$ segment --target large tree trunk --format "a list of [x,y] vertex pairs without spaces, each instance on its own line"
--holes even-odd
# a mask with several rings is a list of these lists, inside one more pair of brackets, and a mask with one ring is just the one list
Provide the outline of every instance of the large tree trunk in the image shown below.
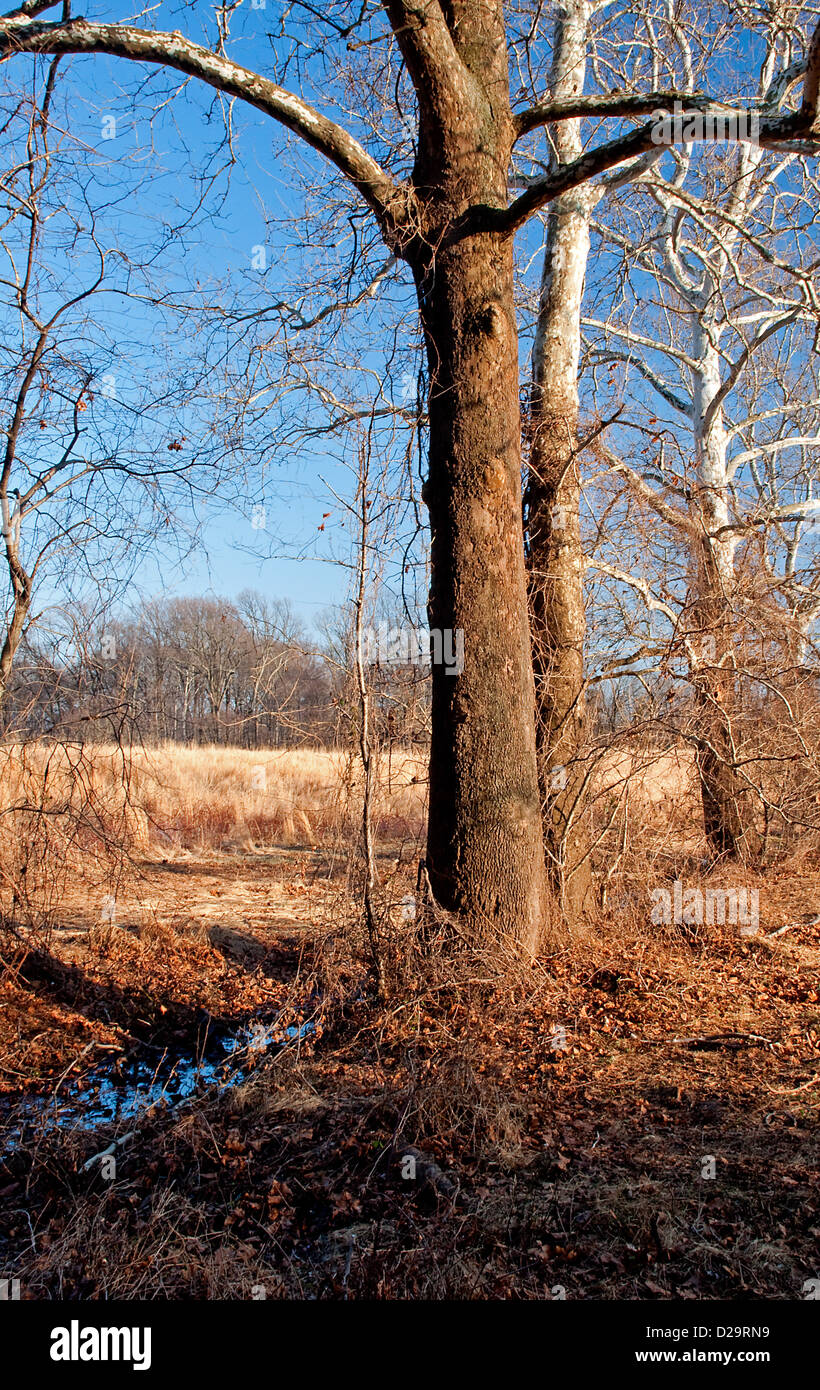
[[753,824],[752,789],[739,773],[736,747],[738,679],[733,639],[735,623],[730,594],[726,592],[725,577],[714,553],[714,545],[705,539],[699,548],[696,597],[692,608],[695,632],[692,644],[695,656],[691,671],[696,713],[696,764],[700,783],[705,835],[710,852],[717,857],[748,862],[760,853],[760,838]]
[[420,147],[413,179],[418,189],[431,191],[424,203],[424,233],[412,257],[429,365],[430,472],[424,492],[431,522],[430,628],[464,631],[464,664],[460,675],[433,664],[428,871],[436,900],[460,914],[478,939],[506,939],[532,954],[547,927],[547,889],[536,759],[534,697],[522,529],[518,338],[514,308],[512,239],[489,231],[471,235],[453,233],[460,215],[469,206],[504,207],[513,134],[509,111],[506,45],[501,5],[453,0],[450,33],[470,76],[421,112]]
[[580,758],[585,736],[584,657],[586,631],[580,522],[580,485],[577,456],[578,399],[577,386],[577,332],[589,235],[587,215],[581,209],[561,208],[550,220],[536,349],[533,356],[530,447],[527,486],[527,537],[537,710],[539,778],[545,807],[544,830],[550,880],[568,921],[577,926],[594,905],[588,829],[581,815],[586,767]]
[[[590,240],[589,223],[594,197],[587,189],[558,198],[550,209],[537,323],[533,350],[526,522],[536,699],[539,779],[543,801],[546,857],[551,885],[569,925],[577,928],[594,905],[588,824],[582,817],[586,767],[580,759],[585,737],[584,657],[586,632],[580,523],[580,484],[577,459],[578,384],[581,308]],[[577,96],[584,87],[589,9],[588,0],[568,0],[555,24],[551,89],[554,98]],[[554,129],[555,159],[565,163],[581,154],[580,121],[565,121]]]
[[546,891],[534,724],[534,697],[522,546],[520,427],[511,245],[486,237],[458,245],[437,258],[434,284],[423,285],[421,295],[431,370],[429,476],[424,492],[431,523],[431,584],[429,614],[431,628],[464,631],[464,666],[460,675],[433,664],[428,870],[437,901],[466,915],[476,932],[515,938],[528,952],[536,950],[546,919]]
[[730,525],[727,438],[720,401],[722,359],[718,350],[719,335],[713,322],[711,306],[705,305],[694,334],[694,353],[699,365],[694,377],[694,405],[697,487],[691,500],[691,512],[698,536],[694,543],[692,564],[694,655],[691,671],[696,709],[696,761],[700,780],[705,834],[710,851],[716,856],[747,861],[759,853],[760,842],[753,823],[751,790],[739,771],[736,744],[738,677],[734,646],[737,618],[734,608],[736,583],[734,557],[737,542]]

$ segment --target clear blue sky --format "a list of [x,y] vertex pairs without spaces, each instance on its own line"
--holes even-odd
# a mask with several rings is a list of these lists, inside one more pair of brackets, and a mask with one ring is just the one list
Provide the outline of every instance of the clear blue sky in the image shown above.
[[[248,587],[288,600],[308,625],[323,609],[346,598],[349,577],[345,565],[331,562],[347,553],[348,533],[341,524],[344,513],[325,486],[348,498],[354,490],[342,442],[333,442],[324,453],[320,446],[281,457],[261,477],[253,448],[249,452],[250,484],[244,497],[240,486],[197,505],[202,543],[180,561],[173,545],[157,549],[142,562],[122,601],[127,608],[156,593],[233,595]],[[63,61],[65,116],[72,136],[89,150],[102,240],[145,259],[162,241],[166,229],[197,201],[194,174],[224,166],[224,122],[213,91],[193,82],[152,118],[152,110],[180,87],[180,75],[96,56]],[[230,282],[229,296],[245,290],[246,307],[284,295],[317,248],[288,249],[289,232],[282,222],[299,214],[302,198],[294,183],[294,170],[321,183],[326,168],[319,156],[296,145],[267,117],[238,103],[231,115],[235,164],[217,177],[194,229],[158,263],[158,282],[179,292],[194,282]],[[264,71],[271,71],[271,48],[265,32],[273,29],[282,6],[270,0],[264,10],[245,5],[233,18],[233,33],[246,36],[231,54]],[[162,330],[152,310],[131,304],[126,312],[134,382],[149,380]],[[167,2],[151,11],[151,22],[162,28],[181,27],[191,37],[213,40],[213,10]],[[127,20],[134,10],[113,0],[94,0],[83,10],[91,18]],[[263,278],[251,271],[252,251],[264,244],[268,263]],[[203,435],[203,416],[186,419],[177,411],[192,443]],[[295,84],[310,97],[316,74],[310,72]],[[265,525],[253,527],[254,507],[265,506]],[[115,137],[101,135],[105,119],[115,118]],[[322,249],[330,273],[336,249],[331,243]],[[184,337],[168,350],[184,363]],[[106,209],[106,190],[119,200],[115,209]],[[130,181],[139,197],[121,198]],[[188,530],[194,513],[182,513],[182,527]],[[347,223],[340,221],[340,236],[350,235]],[[127,397],[127,379],[117,390]],[[350,113],[337,113],[356,126]]]

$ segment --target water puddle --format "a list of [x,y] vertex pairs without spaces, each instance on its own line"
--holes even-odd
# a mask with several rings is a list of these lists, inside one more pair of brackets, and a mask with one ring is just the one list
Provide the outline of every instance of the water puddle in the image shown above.
[[278,1019],[268,1025],[256,1021],[219,1040],[210,1050],[210,1058],[164,1054],[158,1061],[104,1062],[72,1083],[65,1081],[56,1094],[10,1098],[6,1112],[12,1122],[10,1135],[0,1142],[0,1152],[11,1153],[25,1141],[50,1130],[88,1131],[133,1120],[157,1107],[173,1107],[211,1088],[227,1092],[248,1078],[263,1056],[309,1036],[317,1027],[312,1020],[283,1027]]

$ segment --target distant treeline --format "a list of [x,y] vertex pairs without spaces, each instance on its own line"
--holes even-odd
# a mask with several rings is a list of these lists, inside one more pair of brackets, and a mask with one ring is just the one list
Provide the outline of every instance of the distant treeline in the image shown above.
[[[349,746],[359,718],[352,629],[343,607],[329,615],[311,635],[286,601],[246,590],[234,600],[210,597],[166,598],[145,601],[132,617],[103,622],[79,612],[56,634],[43,623],[33,628],[19,652],[2,713],[0,732],[10,738],[48,736],[78,741],[175,742],[246,747]],[[691,692],[665,675],[627,673],[602,685],[592,682],[587,699],[588,735],[599,740],[638,730],[654,745],[673,744],[692,716]],[[414,659],[373,638],[363,641],[373,733],[380,744],[426,745],[429,739],[431,687],[429,665],[421,659],[423,640],[417,640]],[[745,720],[776,719],[781,705],[762,683],[746,681],[743,709]],[[817,682],[808,668],[791,670],[787,685],[800,687],[799,706],[817,702]],[[400,630],[398,620],[381,624],[389,634]],[[766,669],[771,673],[777,666],[767,649]]]
[[[357,705],[352,685],[349,635],[329,622],[319,639],[309,636],[287,602],[246,590],[234,600],[201,597],[156,599],[145,602],[133,618],[84,624],[82,614],[75,615],[71,637],[48,637],[43,627],[33,632],[20,652],[3,714],[3,731],[9,736],[53,735],[95,741],[124,737],[150,743],[167,740],[252,747],[336,746],[349,742]],[[374,717],[382,736],[389,740],[413,744],[427,739],[430,676],[420,667],[394,667],[376,672],[373,695]]]

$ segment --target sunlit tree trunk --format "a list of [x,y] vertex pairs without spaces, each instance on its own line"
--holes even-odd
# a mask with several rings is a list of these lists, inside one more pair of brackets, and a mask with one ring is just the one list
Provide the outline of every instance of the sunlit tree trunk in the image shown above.
[[[550,208],[532,363],[526,503],[527,549],[536,694],[539,779],[543,803],[546,858],[551,885],[567,921],[577,927],[594,904],[588,828],[582,814],[585,767],[580,758],[585,736],[584,652],[586,631],[580,522],[580,484],[578,468],[578,377],[582,299],[590,241],[590,214],[595,200],[590,189],[580,189],[557,200]],[[552,95],[556,97],[577,96],[584,88],[589,10],[588,0],[569,0],[554,28]],[[578,157],[582,150],[579,120],[563,122],[553,133],[556,160],[564,162]]]
[[21,520],[17,506],[8,498],[8,477],[16,439],[10,432],[7,448],[6,464],[0,476],[0,516],[5,557],[10,590],[10,613],[7,618],[0,651],[0,709],[5,701],[15,659],[24,635],[32,603],[32,580],[20,559],[20,540]]
[[696,538],[693,548],[690,605],[692,635],[688,644],[693,657],[690,668],[696,703],[696,763],[699,777],[706,839],[712,854],[748,861],[759,851],[760,843],[754,824],[751,793],[739,770],[735,744],[739,694],[735,639],[739,624],[735,606],[736,579],[734,558],[737,541],[730,525],[729,478],[726,431],[718,397],[721,385],[720,329],[706,312],[695,330],[695,354],[699,369],[694,373],[693,410],[697,484],[689,507]]
[[464,632],[464,667],[459,676],[434,663],[427,868],[437,901],[463,914],[480,937],[504,935],[531,953],[537,948],[547,921],[547,894],[535,744],[534,697],[524,560],[521,542],[521,423],[518,392],[518,341],[513,298],[513,250],[510,238],[484,232],[442,248],[435,230],[452,222],[464,205],[505,206],[513,133],[508,111],[506,47],[500,6],[454,3],[458,51],[479,83],[434,110],[422,111],[420,151],[414,178],[419,189],[436,189],[422,204],[429,244],[412,255],[429,366],[429,475],[424,492],[431,524],[430,628]]

